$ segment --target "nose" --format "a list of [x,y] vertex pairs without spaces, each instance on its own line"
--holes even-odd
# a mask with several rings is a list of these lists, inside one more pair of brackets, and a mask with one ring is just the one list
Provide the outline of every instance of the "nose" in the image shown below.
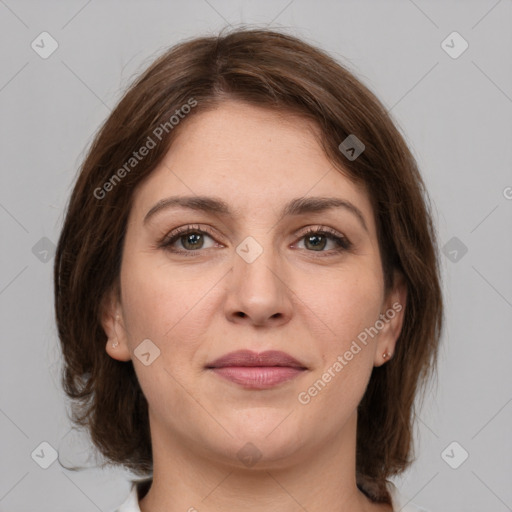
[[229,278],[228,291],[225,304],[226,316],[230,322],[251,324],[255,326],[276,326],[283,325],[289,321],[292,315],[292,292],[286,270],[279,260],[278,256],[270,249],[266,249],[252,262],[247,261],[237,253],[234,254],[234,260],[231,274]]

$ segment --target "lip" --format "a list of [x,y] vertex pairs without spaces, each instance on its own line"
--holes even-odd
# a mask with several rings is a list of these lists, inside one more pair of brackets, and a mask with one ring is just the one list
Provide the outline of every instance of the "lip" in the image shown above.
[[233,352],[227,354],[206,365],[206,368],[220,377],[230,381],[248,389],[267,389],[276,386],[281,383],[288,381],[298,376],[305,371],[307,367],[287,353],[280,351],[267,351],[260,353],[247,350],[241,350]]
[[290,355],[284,352],[275,350],[265,351],[260,353],[248,350],[238,350],[227,354],[206,365],[207,368],[240,367],[289,367],[306,369],[306,366]]

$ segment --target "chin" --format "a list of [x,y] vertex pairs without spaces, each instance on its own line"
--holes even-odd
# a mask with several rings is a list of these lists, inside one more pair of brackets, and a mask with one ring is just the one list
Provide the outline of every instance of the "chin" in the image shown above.
[[254,467],[260,468],[285,466],[286,460],[302,449],[304,441],[307,437],[304,430],[299,430],[293,422],[293,414],[287,418],[290,411],[276,411],[275,414],[265,415],[265,411],[256,422],[243,422],[231,423],[228,429],[233,436],[221,450],[224,454],[229,452],[229,458],[237,458],[237,463],[241,461],[245,465],[252,468],[251,464],[245,464],[244,459],[256,461]]
[[269,436],[238,438],[230,439],[229,444],[217,445],[210,449],[217,454],[217,458],[230,467],[235,466],[241,469],[256,470],[269,470],[284,469],[296,463],[295,460],[299,454],[302,461],[303,455],[301,451],[302,446],[286,437],[286,432],[284,436],[272,440],[273,434]]

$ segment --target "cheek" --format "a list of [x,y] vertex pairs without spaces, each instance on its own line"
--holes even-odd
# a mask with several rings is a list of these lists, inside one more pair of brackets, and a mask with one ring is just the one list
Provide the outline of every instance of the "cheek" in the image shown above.
[[375,343],[377,338],[366,335],[365,330],[374,325],[379,316],[382,297],[382,284],[374,273],[353,268],[340,271],[334,277],[315,279],[315,285],[308,284],[301,291],[302,297],[308,297],[307,302],[308,309],[312,312],[310,323],[318,326],[318,331],[313,333],[321,359],[321,364],[312,375],[307,389],[302,390],[307,394],[302,396],[302,403],[308,400],[314,401],[316,405],[337,412],[339,421],[343,422],[345,414],[357,406],[364,393],[373,368]]
[[374,324],[379,312],[378,292],[370,286],[364,294],[362,287],[351,288],[347,286],[342,292],[330,293],[331,300],[324,303],[325,323],[329,325],[329,336],[317,336],[317,346],[321,362],[315,370],[297,398],[300,404],[310,404],[315,413],[321,415],[327,414],[325,428],[332,428],[336,425],[343,425],[359,404],[364,394],[373,369],[376,337],[372,338],[366,335],[365,328]]
[[352,267],[341,270],[334,274],[317,275],[314,279],[303,280],[298,295],[310,311],[311,318],[310,325],[318,325],[318,330],[315,334],[322,347],[323,352],[331,353],[337,351],[350,344],[353,339],[366,328],[374,324],[379,317],[382,300],[382,284],[377,276],[365,269]]
[[[171,272],[169,268],[147,264],[142,259],[138,261],[127,259],[123,264],[121,274],[123,311],[125,318],[126,333],[136,375],[142,389],[155,414],[164,416],[168,408],[186,410],[191,404],[188,394],[183,392],[182,383],[189,382],[194,378],[190,362],[193,358],[203,331],[205,319],[202,314],[201,299],[206,293],[208,289],[201,280],[192,284],[190,280],[186,281],[175,269]],[[138,358],[138,348],[142,341],[148,339],[152,341],[159,351],[157,357],[147,367]],[[165,400],[161,399],[165,392]]]
[[190,274],[180,272],[180,268],[172,268],[164,264],[157,265],[148,258],[141,257],[128,259],[123,263],[121,274],[123,309],[126,315],[127,329],[131,338],[144,337],[149,338],[153,337],[165,345],[172,342],[175,333],[194,327],[195,323],[189,319],[197,316],[197,312],[202,309],[202,300],[212,285],[205,279],[191,279]]
[[[133,258],[127,259],[121,273],[123,310],[126,320],[127,341],[131,351],[134,366],[141,386],[148,395],[148,401],[159,401],[163,388],[168,394],[168,400],[178,406],[184,398],[182,389],[178,383],[193,382],[201,371],[192,364],[204,339],[211,335],[212,311],[219,311],[210,305],[215,295],[211,285],[220,279],[193,279],[189,273],[182,272],[167,265],[157,265]],[[157,359],[149,366],[145,366],[137,360],[137,348],[144,339],[150,339],[160,351]]]

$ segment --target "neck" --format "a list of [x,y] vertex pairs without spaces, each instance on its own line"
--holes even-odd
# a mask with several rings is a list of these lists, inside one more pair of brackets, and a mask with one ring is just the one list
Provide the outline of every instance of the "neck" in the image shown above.
[[198,511],[207,510],[211,512],[234,510],[241,512],[264,510],[268,512],[295,512],[302,509],[311,512],[319,512],[324,510],[359,512],[370,510],[392,510],[372,503],[357,489],[355,477],[355,446],[357,418],[356,413],[343,428],[321,446],[311,445],[285,461],[269,461],[258,463],[249,468],[239,468],[240,463],[230,465],[200,454],[187,445],[187,441],[173,438],[150,417],[150,422],[153,445],[153,482],[149,491],[140,502],[141,512],[153,512],[164,509],[168,512]]

